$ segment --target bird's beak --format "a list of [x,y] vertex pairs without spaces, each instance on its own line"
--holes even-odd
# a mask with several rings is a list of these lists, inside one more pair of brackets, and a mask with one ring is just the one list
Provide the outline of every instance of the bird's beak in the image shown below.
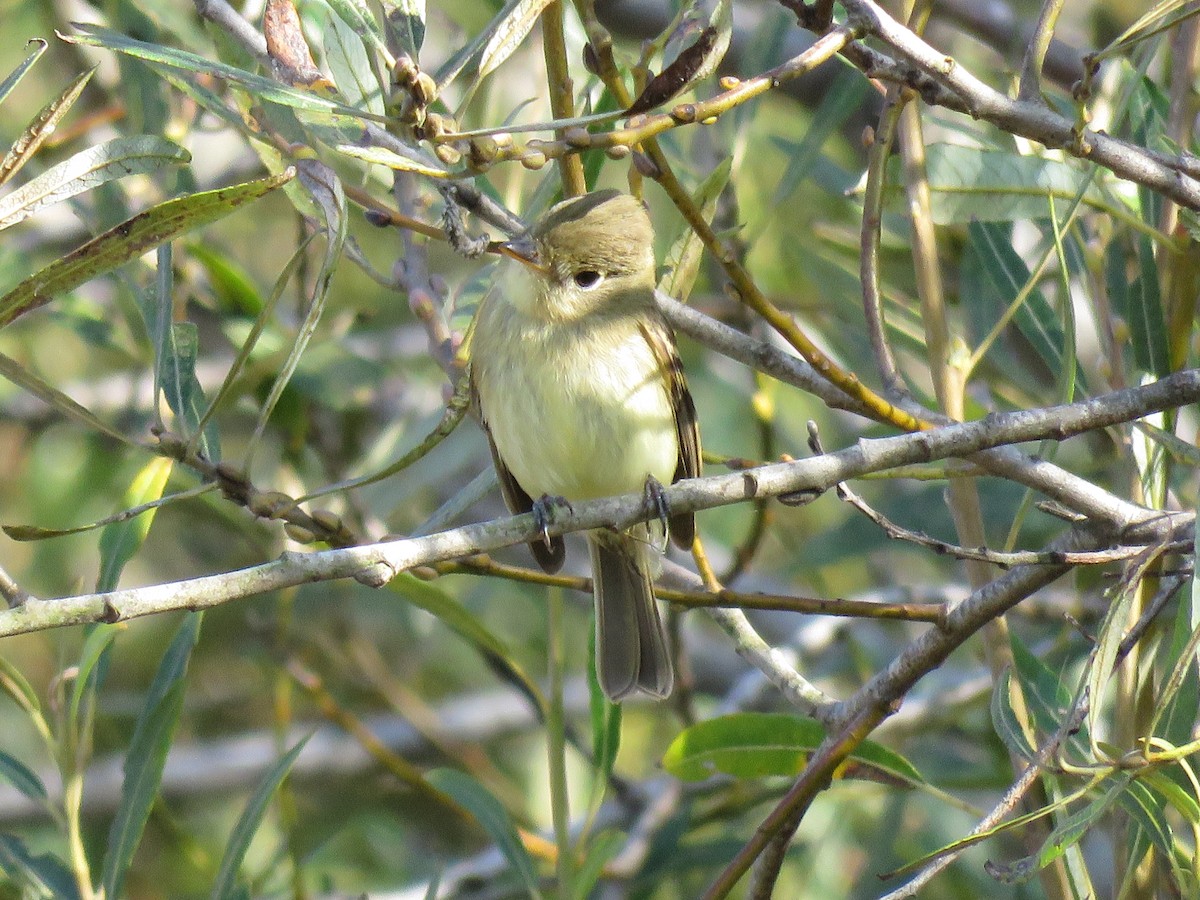
[[541,260],[536,244],[528,238],[520,238],[500,244],[498,248],[500,253],[513,259],[532,269],[539,274],[545,275],[548,270]]

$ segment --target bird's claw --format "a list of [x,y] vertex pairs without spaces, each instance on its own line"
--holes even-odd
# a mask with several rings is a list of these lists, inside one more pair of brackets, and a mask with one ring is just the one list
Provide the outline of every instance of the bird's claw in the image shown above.
[[545,546],[549,550],[553,549],[552,540],[548,530],[553,518],[553,507],[565,507],[568,511],[573,513],[573,507],[566,497],[544,494],[534,502],[531,510]]
[[645,508],[654,515],[657,520],[661,523],[664,542],[669,531],[670,506],[664,487],[653,475],[648,475],[644,484],[643,501]]

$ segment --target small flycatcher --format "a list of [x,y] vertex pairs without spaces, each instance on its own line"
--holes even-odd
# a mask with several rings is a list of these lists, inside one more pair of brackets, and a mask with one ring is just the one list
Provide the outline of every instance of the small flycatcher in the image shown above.
[[[506,504],[513,513],[529,512],[535,504],[561,497],[570,502],[641,491],[650,486],[699,475],[701,454],[695,409],[684,378],[673,333],[656,306],[652,225],[642,205],[630,195],[611,190],[595,192],[559,203],[533,226],[527,240],[509,243],[506,252],[523,263],[525,276],[487,299],[480,311],[472,343],[472,384]],[[621,533],[604,529],[589,532],[596,619],[596,665],[600,686],[613,702],[639,691],[661,698],[670,694],[675,680],[666,635],[652,590],[653,526],[641,525]],[[530,544],[542,569],[557,572],[565,556],[562,538]],[[695,521],[689,512],[669,517],[670,536],[680,547],[691,548]]]

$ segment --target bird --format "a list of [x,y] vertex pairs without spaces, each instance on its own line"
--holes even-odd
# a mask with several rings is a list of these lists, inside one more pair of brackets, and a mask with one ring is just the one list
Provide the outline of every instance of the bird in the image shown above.
[[[504,244],[503,253],[518,262],[479,308],[471,341],[471,386],[505,503],[514,514],[532,511],[545,525],[555,504],[643,491],[663,520],[620,531],[606,527],[587,532],[594,593],[597,677],[604,694],[614,703],[640,692],[655,698],[667,698],[674,687],[674,672],[668,641],[652,587],[661,552],[655,544],[665,526],[676,545],[690,549],[696,530],[692,513],[670,513],[660,486],[700,475],[701,453],[697,417],[672,330],[656,305],[653,229],[644,205],[629,193],[603,189],[568,199],[550,208],[522,238]],[[547,573],[559,570],[566,555],[561,536],[530,543],[535,560]]]

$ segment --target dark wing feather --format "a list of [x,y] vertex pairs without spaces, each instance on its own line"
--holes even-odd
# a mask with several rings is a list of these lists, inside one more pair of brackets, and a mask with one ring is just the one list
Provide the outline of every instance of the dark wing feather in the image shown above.
[[[657,316],[644,321],[640,326],[643,335],[657,359],[674,415],[679,453],[672,483],[687,478],[699,477],[701,470],[701,448],[696,410],[689,391],[674,337],[669,325]],[[691,548],[695,533],[694,516],[691,512],[671,516],[669,522],[670,535],[676,545],[686,550]]]
[[[527,513],[533,511],[534,501],[517,481],[500,456],[483,413],[474,381],[471,382],[471,390],[473,401],[480,414],[480,424],[487,438],[489,448],[503,498],[508,509],[515,515]],[[550,538],[549,542],[538,540],[528,543],[533,556],[543,571],[553,574],[561,568],[565,559],[565,545],[561,535]]]

